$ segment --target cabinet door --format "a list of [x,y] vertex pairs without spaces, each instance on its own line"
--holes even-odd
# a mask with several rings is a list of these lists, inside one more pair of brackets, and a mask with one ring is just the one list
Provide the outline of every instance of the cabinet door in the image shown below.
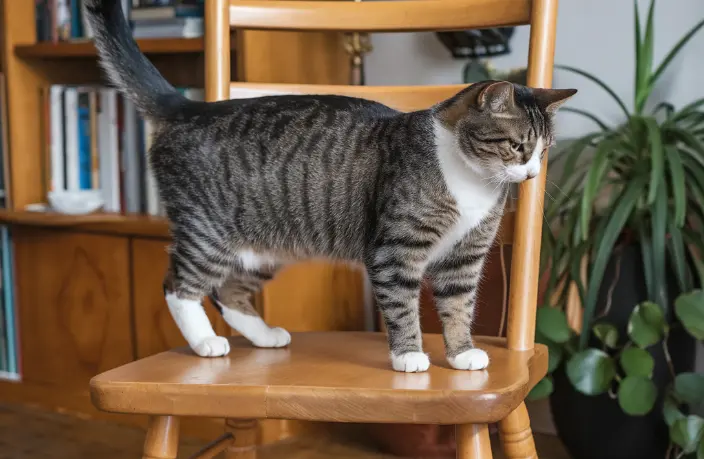
[[[168,255],[166,251],[168,241],[155,239],[133,239],[131,248],[132,256],[132,283],[134,291],[134,305],[136,346],[137,358],[141,358],[176,347],[185,346],[186,343],[172,318],[165,302],[162,285],[168,264]],[[230,330],[212,305],[206,300],[204,306],[217,334],[224,336],[231,334]]]
[[88,382],[92,376],[131,361],[134,355],[131,337],[129,286],[128,243],[127,238],[42,229],[19,227],[12,232],[15,245],[16,287],[20,329],[22,372],[24,380],[34,383],[47,384],[68,388],[88,389]]

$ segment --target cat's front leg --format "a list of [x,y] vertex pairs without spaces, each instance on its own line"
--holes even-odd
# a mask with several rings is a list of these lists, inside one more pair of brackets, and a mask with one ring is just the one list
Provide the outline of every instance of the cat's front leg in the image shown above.
[[428,370],[430,364],[428,356],[423,352],[419,313],[419,301],[423,270],[420,262],[414,262],[402,248],[386,245],[375,250],[371,255],[367,267],[376,299],[386,325],[392,366],[394,370],[404,372],[423,372]]
[[436,307],[443,326],[443,333],[448,361],[453,368],[465,370],[481,370],[489,366],[489,358],[486,352],[474,347],[471,332],[479,284],[485,259],[493,241],[488,238],[473,239],[469,238],[461,242],[448,254],[429,268]]

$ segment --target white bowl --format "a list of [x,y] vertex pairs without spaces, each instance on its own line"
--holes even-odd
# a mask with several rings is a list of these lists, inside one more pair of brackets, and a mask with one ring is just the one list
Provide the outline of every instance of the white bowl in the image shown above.
[[83,190],[67,191],[66,190],[49,192],[48,196],[48,200],[53,210],[61,213],[74,215],[87,214],[99,210],[104,204],[101,190]]

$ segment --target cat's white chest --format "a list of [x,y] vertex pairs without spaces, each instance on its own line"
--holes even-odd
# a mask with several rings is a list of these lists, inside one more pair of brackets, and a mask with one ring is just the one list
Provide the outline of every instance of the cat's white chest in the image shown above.
[[499,200],[502,191],[500,186],[488,182],[471,170],[461,157],[462,153],[458,151],[453,136],[440,126],[436,126],[436,133],[437,151],[440,167],[446,187],[456,202],[456,208],[459,214],[458,220],[441,238],[434,248],[430,260],[436,259],[444,255],[471,230],[478,226],[483,219],[490,213]]

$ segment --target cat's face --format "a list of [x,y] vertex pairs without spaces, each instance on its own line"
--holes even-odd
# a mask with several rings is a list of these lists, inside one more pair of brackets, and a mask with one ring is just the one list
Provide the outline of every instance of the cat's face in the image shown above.
[[476,84],[459,94],[440,109],[439,116],[447,128],[451,129],[456,137],[460,152],[466,164],[488,181],[498,183],[517,183],[537,176],[540,172],[542,159],[547,148],[554,143],[554,138],[552,118],[558,107],[576,93],[576,89],[561,90],[533,89],[507,82],[483,82]]

